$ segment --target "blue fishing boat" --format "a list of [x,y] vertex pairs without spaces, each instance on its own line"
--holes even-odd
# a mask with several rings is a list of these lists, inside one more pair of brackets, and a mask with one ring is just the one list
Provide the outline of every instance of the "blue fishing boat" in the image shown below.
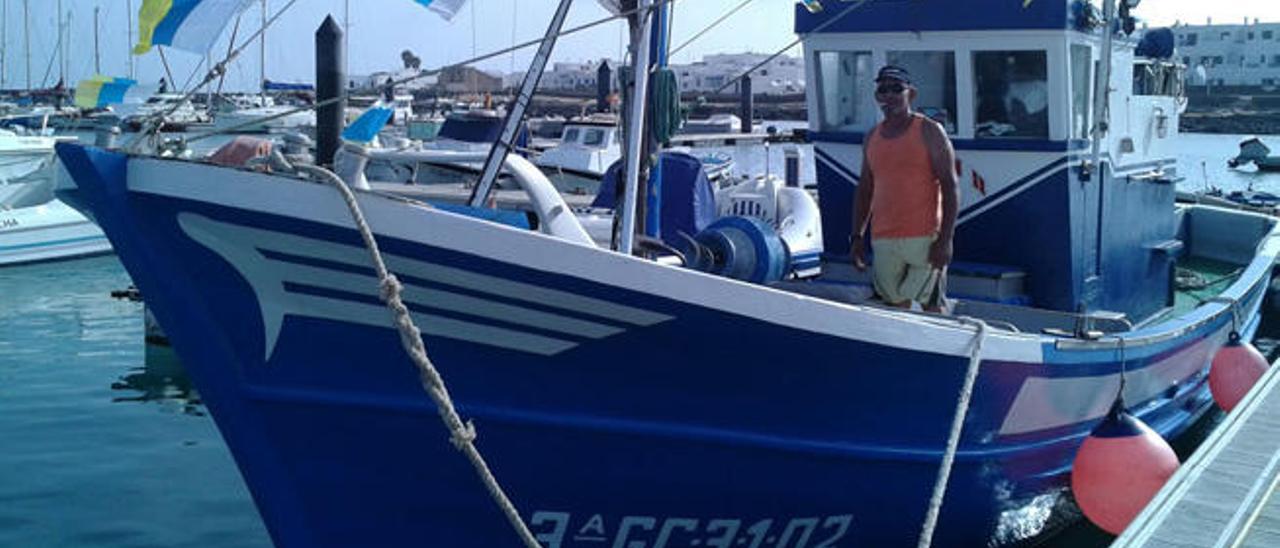
[[[537,214],[519,223],[492,210],[442,209],[367,190],[353,195],[368,224],[356,221],[330,175],[315,167],[269,173],[64,144],[57,151],[75,181],[60,194],[100,223],[182,359],[221,430],[277,546],[507,546],[519,543],[487,487],[457,450],[471,448],[472,433],[459,420],[442,427],[432,397],[452,402],[480,433],[475,443],[536,542],[546,547],[613,546],[829,547],[915,545],[931,509],[940,511],[936,529],[923,529],[940,546],[970,546],[1016,540],[1045,528],[1045,499],[1064,493],[1074,452],[1122,391],[1129,410],[1165,437],[1176,436],[1213,405],[1205,382],[1210,359],[1234,331],[1251,338],[1280,244],[1275,218],[1175,202],[1178,97],[1157,86],[1152,95],[1132,95],[1135,41],[1067,0],[830,3],[817,14],[798,5],[795,25],[804,40],[826,253],[818,279],[780,279],[788,251],[769,226],[744,217],[710,227],[696,242],[722,245],[709,262],[654,260],[593,245],[545,177],[524,180]],[[863,299],[866,282],[845,266],[863,137],[875,122],[873,70],[888,61],[908,67],[920,84],[922,106],[951,131],[965,179],[951,284],[957,317],[889,309]],[[408,335],[382,304],[395,288],[372,263],[363,228],[371,232],[422,336]],[[444,391],[400,345],[421,342],[449,388]],[[1222,275],[1192,291],[1175,283],[1188,270]],[[636,198],[635,172],[629,168],[622,227]]]

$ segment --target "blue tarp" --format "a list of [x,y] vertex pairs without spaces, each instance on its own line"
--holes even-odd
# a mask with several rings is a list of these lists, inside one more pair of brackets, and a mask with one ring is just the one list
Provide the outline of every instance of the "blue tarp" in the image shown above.
[[273,81],[267,80],[264,84],[264,90],[269,91],[295,91],[314,92],[315,88],[312,84],[296,83],[274,82]]
[[[675,245],[684,242],[678,234],[696,235],[716,220],[716,207],[714,193],[711,184],[702,168],[701,161],[690,155],[677,152],[664,152],[660,156],[662,178],[661,191],[661,239],[669,244]],[[619,161],[609,167],[592,206],[611,209],[616,208],[618,183],[622,178],[623,163]],[[660,170],[654,169],[650,174],[655,173]]]

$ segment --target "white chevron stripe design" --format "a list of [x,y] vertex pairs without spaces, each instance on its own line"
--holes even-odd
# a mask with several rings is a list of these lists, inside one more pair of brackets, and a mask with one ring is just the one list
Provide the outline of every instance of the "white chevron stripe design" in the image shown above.
[[[286,316],[303,316],[392,328],[390,311],[378,304],[287,291],[285,286],[290,283],[377,299],[378,284],[374,276],[276,260],[262,254],[267,251],[369,269],[369,254],[362,248],[284,233],[229,224],[191,213],[180,213],[178,222],[185,234],[224,258],[250,283],[257,297],[266,332],[265,360],[271,358]],[[670,316],[574,294],[386,254],[389,269],[403,277],[413,277],[467,290],[639,326],[647,326],[670,320]],[[405,304],[416,305],[555,332],[582,338],[599,339],[625,332],[625,328],[443,290],[405,284]],[[425,334],[544,355],[553,355],[578,346],[577,342],[511,328],[493,326],[424,313],[413,314]]]

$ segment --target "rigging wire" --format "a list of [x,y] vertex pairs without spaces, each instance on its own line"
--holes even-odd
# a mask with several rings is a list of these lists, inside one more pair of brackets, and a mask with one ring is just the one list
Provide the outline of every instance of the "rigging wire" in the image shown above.
[[[223,134],[234,133],[248,127],[253,127],[265,122],[334,104],[347,99],[350,94],[345,92],[335,97],[272,115],[225,128],[215,129],[193,135],[186,139],[187,144]],[[444,71],[466,66],[510,54],[514,51],[541,44],[544,38],[538,38],[465,60],[434,69],[422,71],[414,75],[392,81],[384,85],[393,87],[440,74]],[[634,15],[645,9],[653,10],[662,5],[671,4],[677,0],[656,0],[647,8],[637,8],[606,17],[559,32],[557,38],[579,33],[615,20],[623,19]],[[223,66],[228,61],[223,61],[214,66]],[[290,5],[297,1],[293,0]]]
[[673,57],[685,48],[721,24],[736,13],[744,8],[755,0],[745,0],[720,17],[680,45],[669,52],[668,56]]
[[859,0],[840,12],[834,17],[817,26],[810,32],[798,37],[786,46],[756,65],[747,70],[742,74],[737,77],[730,80],[715,90],[712,94],[719,94],[729,87],[738,82],[760,68],[766,65],[793,48],[800,43],[809,34],[820,32],[835,23],[839,21],[852,12],[866,4],[870,0]]

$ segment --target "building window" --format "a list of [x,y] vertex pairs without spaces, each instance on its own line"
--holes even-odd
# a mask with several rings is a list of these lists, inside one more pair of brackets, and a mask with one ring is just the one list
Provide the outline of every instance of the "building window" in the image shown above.
[[957,96],[954,52],[922,51],[899,52],[891,51],[886,54],[887,63],[904,67],[912,76],[913,85],[918,90],[914,108],[942,125],[948,133],[955,134],[957,127],[956,112]]
[[1079,139],[1088,139],[1090,131],[1090,116],[1092,85],[1092,55],[1090,46],[1076,44],[1071,46],[1072,127],[1073,137]]
[[1222,65],[1226,63],[1225,62],[1223,56],[1215,56],[1214,59],[1214,66]]
[[1220,35],[1220,39],[1223,41],[1227,41],[1230,40],[1231,34],[1230,32],[1222,32]]
[[1009,137],[1034,138],[1047,138],[1049,117],[1047,55],[1045,51],[998,51],[994,52],[975,52],[973,58],[977,112],[975,134],[978,138]]
[[1270,67],[1280,67],[1280,55],[1273,55],[1269,64]]
[[849,52],[821,51],[816,53],[817,61],[819,126],[822,131],[864,131],[870,128],[874,122],[873,105],[873,70],[870,52]]
[[1273,31],[1268,30],[1262,32],[1262,39],[1266,40],[1270,40],[1273,39],[1274,33]]
[[1247,36],[1248,40],[1254,40],[1255,38],[1255,33],[1252,31],[1251,31],[1247,33]]
[[1198,35],[1195,33],[1191,33],[1186,35],[1186,46],[1196,46],[1198,42]]

